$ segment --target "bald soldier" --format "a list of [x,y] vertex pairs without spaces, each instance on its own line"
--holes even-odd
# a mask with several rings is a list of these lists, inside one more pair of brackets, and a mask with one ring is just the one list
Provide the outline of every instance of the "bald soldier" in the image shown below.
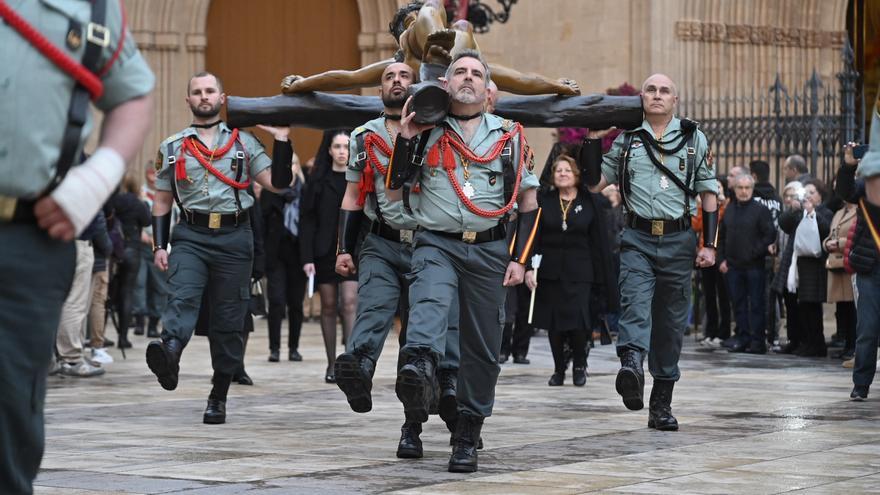
[[[626,214],[620,249],[620,291],[622,311],[617,349],[622,364],[616,379],[616,388],[628,410],[643,409],[644,380],[643,361],[647,355],[654,382],[649,403],[649,428],[671,431],[678,429],[678,424],[670,409],[674,384],[680,377],[678,363],[687,320],[691,273],[696,255],[696,266],[706,267],[714,265],[718,224],[716,183],[712,161],[706,138],[693,121],[674,117],[678,94],[674,82],[666,75],[654,74],[642,84],[642,102],[646,117],[640,128],[620,134],[602,160],[600,135],[591,135],[583,142],[580,163],[592,192],[599,192],[610,184],[619,184]],[[704,245],[697,253],[696,239],[690,229],[690,217],[696,213],[697,195],[702,198]]]

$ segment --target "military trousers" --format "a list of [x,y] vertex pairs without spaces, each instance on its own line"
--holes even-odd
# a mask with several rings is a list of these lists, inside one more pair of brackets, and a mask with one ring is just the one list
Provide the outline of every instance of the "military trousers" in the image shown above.
[[37,474],[44,450],[44,406],[47,376],[63,305],[73,280],[76,260],[75,244],[51,240],[46,233],[35,225],[15,224],[0,224],[0,453],[0,491],[5,494],[32,494],[32,483]]
[[444,351],[446,331],[450,309],[457,298],[459,305],[459,334],[460,356],[457,390],[458,411],[477,416],[490,417],[494,403],[495,387],[500,370],[498,362],[505,313],[504,308],[506,288],[501,285],[510,257],[506,242],[501,240],[471,245],[460,240],[439,236],[427,231],[421,231],[416,234],[410,275],[410,312],[406,343],[403,350],[428,350],[438,361]]
[[621,234],[619,290],[622,313],[619,323],[618,353],[627,348],[648,353],[649,371],[655,379],[676,381],[681,377],[678,365],[684,333],[687,323],[691,286],[691,278],[696,252],[696,236],[689,230],[662,236],[655,236],[626,227]]
[[[375,363],[379,358],[388,334],[393,325],[393,319],[399,307],[404,326],[402,343],[408,330],[408,312],[409,308],[407,275],[411,270],[412,248],[409,244],[392,241],[371,233],[367,235],[360,249],[358,280],[358,304],[356,321],[346,351],[367,356]],[[458,302],[456,298],[450,306],[446,330],[441,337],[444,341],[439,368],[449,370],[458,370],[459,359]]]
[[203,294],[210,300],[210,311],[208,317],[209,331],[212,339],[212,363],[215,371],[225,374],[234,374],[240,366],[243,359],[243,342],[241,334],[250,296],[250,279],[253,261],[253,234],[249,225],[213,229],[181,223],[173,230],[168,274],[169,298],[163,317],[162,339],[176,338],[186,345],[192,336],[197,323]]

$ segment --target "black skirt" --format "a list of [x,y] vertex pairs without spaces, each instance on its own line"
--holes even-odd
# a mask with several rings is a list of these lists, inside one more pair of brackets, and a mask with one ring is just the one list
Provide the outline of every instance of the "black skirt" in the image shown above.
[[536,290],[534,312],[532,325],[537,328],[560,332],[575,331],[587,332],[590,327],[590,297],[591,283],[541,279],[539,278]]

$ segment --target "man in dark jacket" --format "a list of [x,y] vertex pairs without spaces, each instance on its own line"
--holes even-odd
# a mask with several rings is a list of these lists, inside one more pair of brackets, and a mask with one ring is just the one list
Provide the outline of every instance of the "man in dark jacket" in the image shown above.
[[[765,206],[770,212],[772,218],[774,229],[778,230],[778,218],[782,210],[782,201],[775,188],[770,182],[770,164],[760,159],[750,162],[749,168],[752,176],[755,180],[754,199]],[[781,298],[771,290],[772,282],[774,275],[775,257],[779,250],[775,242],[771,247],[764,260],[765,286],[765,298],[767,302],[766,323],[767,341],[777,350],[779,343],[778,327],[778,316],[777,307],[781,302]]]
[[770,210],[753,198],[755,183],[751,175],[743,174],[736,177],[734,184],[735,200],[727,207],[721,223],[719,249],[720,271],[726,274],[729,289],[735,308],[735,317],[739,332],[737,341],[729,350],[733,352],[745,352],[763,354],[767,351],[765,340],[765,284],[764,259],[775,239],[776,231],[773,226]]

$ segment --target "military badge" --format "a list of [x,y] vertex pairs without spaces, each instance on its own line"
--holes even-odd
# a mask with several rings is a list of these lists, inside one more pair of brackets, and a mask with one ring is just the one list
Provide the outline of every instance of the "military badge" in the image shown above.
[[162,167],[164,162],[163,157],[161,152],[162,151],[158,152],[155,160],[153,165],[157,173],[158,172],[162,169]]
[[707,168],[712,171],[714,164],[714,155],[710,147],[707,152],[707,159],[706,157],[707,164]]
[[71,27],[67,34],[66,39],[66,45],[71,51],[75,51],[81,47],[82,43],[82,35],[79,29],[75,27]]
[[495,186],[497,182],[497,174],[493,172],[491,172],[489,177],[488,182],[490,186]]

